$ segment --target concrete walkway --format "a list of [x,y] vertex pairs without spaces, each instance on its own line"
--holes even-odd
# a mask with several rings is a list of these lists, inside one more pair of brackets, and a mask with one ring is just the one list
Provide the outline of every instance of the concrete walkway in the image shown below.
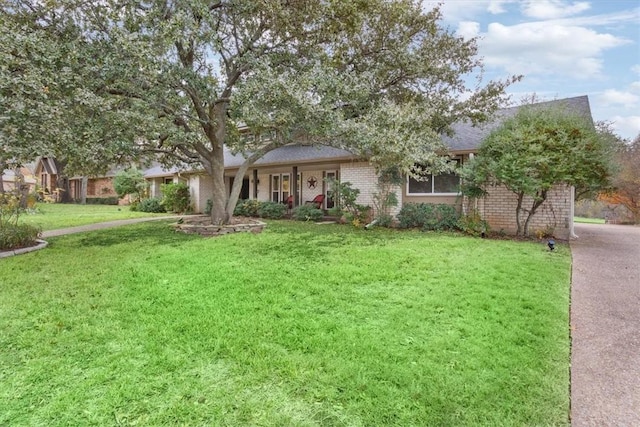
[[576,427],[591,426],[640,426],[640,227],[612,225],[576,224],[576,234],[580,237],[571,242],[573,265],[571,317],[572,345],[571,370],[571,424]]
[[182,216],[163,216],[161,217],[150,217],[130,219],[118,220],[85,225],[67,228],[45,231],[42,234],[42,238],[46,238],[91,231],[138,223],[158,220],[179,218]]

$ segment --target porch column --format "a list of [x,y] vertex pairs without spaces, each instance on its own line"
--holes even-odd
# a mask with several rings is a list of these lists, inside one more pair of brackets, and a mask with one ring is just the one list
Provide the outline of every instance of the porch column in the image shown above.
[[292,177],[291,182],[293,189],[292,193],[293,193],[294,198],[293,199],[293,207],[299,206],[300,202],[300,196],[298,192],[298,170],[297,166],[293,166],[292,169]]
[[255,201],[258,197],[258,173],[257,169],[253,169],[253,198]]

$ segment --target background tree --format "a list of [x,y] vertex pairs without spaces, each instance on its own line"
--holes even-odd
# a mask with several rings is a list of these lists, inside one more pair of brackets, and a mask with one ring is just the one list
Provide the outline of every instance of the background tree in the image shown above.
[[127,195],[134,195],[136,203],[140,201],[147,188],[147,183],[142,172],[135,168],[131,168],[117,172],[114,178],[114,189],[120,198],[124,197]]
[[59,170],[61,185],[64,186],[65,176],[103,174],[113,165],[130,157],[134,147],[132,143],[139,130],[136,126],[139,122],[129,109],[121,109],[117,102],[96,96],[88,85],[87,45],[75,20],[61,8],[67,2],[48,2],[6,1],[0,5],[0,145],[0,163],[8,167],[17,167],[40,156],[56,158],[63,170]]
[[[517,228],[516,235],[528,236],[530,220],[547,198],[549,189],[558,184],[565,184],[581,188],[605,188],[611,178],[613,167],[611,141],[597,132],[590,118],[582,117],[561,108],[551,108],[538,105],[522,106],[514,117],[508,119],[482,142],[477,156],[464,167],[463,176],[467,185],[483,186],[490,193],[489,185],[503,185],[517,196],[516,218]],[[526,196],[531,197],[529,205]]]
[[612,183],[613,189],[608,192],[604,192],[600,195],[600,199],[608,203],[622,205],[626,207],[632,215],[634,223],[640,223],[640,133],[631,143],[619,145],[616,154],[616,162],[619,166],[618,172],[614,175]]
[[[212,184],[212,221],[225,222],[231,216],[241,188],[242,179],[236,179],[229,195],[224,186],[224,153],[226,148],[246,158],[235,176],[240,177],[265,153],[288,143],[325,144],[346,148],[373,161],[378,167],[393,164],[412,175],[415,162],[428,164],[433,172],[447,168],[447,162],[438,155],[446,151],[438,135],[459,119],[482,121],[504,101],[504,88],[517,78],[466,88],[465,77],[482,69],[475,40],[464,40],[440,26],[440,10],[424,11],[420,1],[348,0],[337,2],[244,1],[236,0],[215,2],[195,0],[181,2],[151,1],[144,2],[88,1],[29,2],[13,0],[3,11],[34,17],[30,23],[49,33],[67,25],[74,28],[75,77],[82,80],[73,85],[75,99],[82,100],[76,125],[85,130],[80,141],[89,146],[125,141],[139,153],[159,154],[164,163],[190,165],[204,169]],[[242,131],[250,128],[251,136]]]

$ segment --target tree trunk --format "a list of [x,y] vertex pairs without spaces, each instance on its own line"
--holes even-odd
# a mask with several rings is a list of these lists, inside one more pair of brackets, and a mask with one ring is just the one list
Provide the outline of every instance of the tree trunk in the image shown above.
[[231,219],[241,191],[244,177],[249,168],[255,161],[254,156],[253,156],[244,161],[243,163],[235,174],[233,183],[229,197],[227,202],[226,211],[229,219]]
[[517,194],[518,198],[517,197],[516,217],[516,221],[517,227],[516,236],[518,236],[522,235],[522,227],[521,214],[523,210],[522,207],[523,202],[524,194],[525,193],[521,192]]
[[20,167],[16,167],[14,171],[14,189],[15,193],[19,198],[19,204],[21,209],[27,209],[28,205],[28,187],[25,183],[24,176],[21,171]]
[[84,205],[86,204],[87,196],[88,182],[88,178],[87,176],[83,176],[81,181],[80,196],[80,202],[83,206]]
[[70,187],[69,178],[66,176],[60,176],[60,174],[56,186],[57,186],[56,190],[58,195],[56,202],[68,203],[72,201],[70,193]]
[[230,218],[226,210],[228,200],[224,178],[224,154],[222,149],[214,150],[210,158],[211,168],[208,172],[212,186],[211,202],[212,200],[211,219],[213,224],[226,224],[229,222]]
[[534,198],[531,209],[530,209],[524,225],[524,236],[529,237],[529,225],[532,218],[535,214],[540,206],[546,201],[547,197],[547,190],[542,190],[539,195],[535,195],[538,196]]
[[7,166],[5,161],[0,161],[0,194],[4,194],[5,193],[4,186],[3,178],[4,172]]

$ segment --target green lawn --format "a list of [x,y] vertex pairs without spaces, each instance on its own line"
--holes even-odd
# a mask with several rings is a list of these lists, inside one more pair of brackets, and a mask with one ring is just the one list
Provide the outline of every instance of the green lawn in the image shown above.
[[100,205],[86,205],[54,203],[38,203],[34,213],[25,213],[20,216],[20,221],[40,226],[44,230],[50,230],[116,220],[145,217],[171,215],[169,214],[155,214],[140,212],[134,212],[130,211],[128,206]]
[[605,224],[605,220],[600,218],[592,218],[578,217],[574,217],[574,222],[579,223],[588,223]]
[[272,222],[262,234],[238,234],[209,239],[175,233],[163,221],[50,239],[49,248],[0,261],[0,425],[42,425],[389,426],[525,426],[569,425],[569,342],[568,319],[570,254],[566,245],[551,254],[542,244],[475,239],[445,234],[354,229],[347,226]]

